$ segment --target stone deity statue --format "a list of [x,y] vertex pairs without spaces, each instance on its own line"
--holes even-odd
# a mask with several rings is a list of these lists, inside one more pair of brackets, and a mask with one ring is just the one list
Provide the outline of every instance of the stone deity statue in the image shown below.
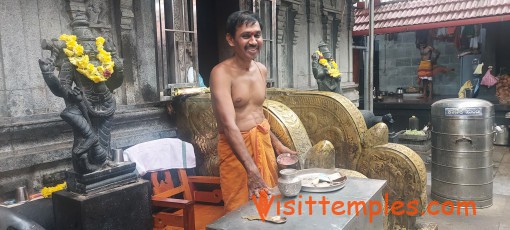
[[[110,153],[110,132],[113,115],[116,109],[116,104],[112,92],[123,83],[123,61],[118,56],[115,48],[110,41],[106,41],[103,51],[110,52],[113,63],[114,61],[113,74],[106,70],[102,74],[108,80],[97,82],[77,71],[77,67],[71,63],[64,50],[68,46],[65,41],[54,39],[50,41],[42,40],[42,48],[51,51],[51,57],[38,61],[45,81],[53,94],[64,99],[66,107],[60,114],[61,118],[73,128],[74,141],[72,149],[72,159],[74,171],[79,174],[91,173],[102,168],[107,165],[107,160]],[[88,55],[89,63],[99,69],[102,63],[98,58],[99,49],[85,15],[77,15],[71,24],[73,33],[76,37],[76,42],[83,47],[83,55]],[[56,77],[54,73],[55,68],[59,71]]]
[[337,63],[333,59],[330,51],[327,44],[321,41],[318,46],[319,50],[315,52],[312,56],[312,69],[315,80],[316,79],[319,91],[329,91],[338,93],[342,95],[340,71],[339,73]]

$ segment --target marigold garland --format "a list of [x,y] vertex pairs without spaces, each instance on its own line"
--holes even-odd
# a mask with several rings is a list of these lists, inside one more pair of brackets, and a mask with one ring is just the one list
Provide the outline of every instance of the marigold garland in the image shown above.
[[334,78],[339,78],[341,74],[339,70],[338,71],[338,66],[336,62],[331,58],[328,64],[328,61],[318,49],[316,52],[316,53],[319,57],[319,64],[326,67],[330,76]]
[[77,67],[77,71],[96,83],[107,81],[109,77],[113,74],[114,63],[112,60],[110,52],[105,51],[103,46],[105,41],[104,37],[97,37],[95,42],[97,47],[98,53],[96,57],[100,61],[101,65],[95,66],[89,62],[89,56],[84,54],[84,50],[83,46],[77,43],[77,39],[75,35],[62,34],[58,39],[66,42],[66,48],[63,49],[64,53],[68,56],[69,61],[75,66]]
[[64,189],[67,187],[66,182],[64,182],[62,183],[52,187],[44,187],[41,191],[41,193],[44,198],[48,198],[52,196],[53,193]]

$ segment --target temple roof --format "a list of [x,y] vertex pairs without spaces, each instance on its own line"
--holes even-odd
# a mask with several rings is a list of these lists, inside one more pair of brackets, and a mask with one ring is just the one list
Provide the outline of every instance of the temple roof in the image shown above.
[[[376,34],[392,33],[437,28],[466,25],[505,21],[510,21],[510,0],[411,0],[409,1],[397,1],[382,3],[375,8],[374,15],[374,30]],[[369,14],[368,5],[366,7],[355,9],[355,22],[353,30],[353,36],[363,36],[368,35],[369,23]]]

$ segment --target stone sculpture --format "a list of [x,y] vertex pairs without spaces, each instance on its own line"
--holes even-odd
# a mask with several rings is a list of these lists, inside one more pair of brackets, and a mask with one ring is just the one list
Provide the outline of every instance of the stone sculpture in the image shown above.
[[376,116],[372,111],[366,110],[360,110],[361,113],[365,121],[367,128],[370,128],[377,124],[377,123],[382,122],[386,124],[390,133],[393,131],[393,125],[395,122],[393,119],[391,112],[382,116]]
[[[417,209],[419,213],[425,210],[427,202],[425,164],[418,154],[405,146],[388,142],[388,128],[385,123],[379,122],[371,127],[367,127],[363,115],[349,99],[336,93],[298,90],[290,89],[268,89],[267,96],[264,106],[264,113],[271,125],[271,131],[287,146],[298,151],[302,168],[318,167],[323,168],[342,168],[348,170],[349,175],[365,176],[369,178],[387,180],[387,186],[383,189],[383,194],[388,194],[389,204],[395,201],[412,202],[417,202]],[[210,94],[200,94],[173,102],[180,138],[194,144],[196,152],[198,175],[218,175],[218,158],[216,148],[216,143],[218,134],[211,107]],[[407,226],[414,226],[417,216],[409,215],[400,215],[389,214],[387,221],[388,229],[397,229]],[[381,119],[391,121],[390,116]]]
[[312,69],[315,80],[316,79],[319,91],[327,91],[334,92],[342,94],[341,83],[341,79],[337,64],[333,59],[330,51],[327,44],[321,41],[318,46],[318,50],[312,55]]
[[[72,160],[74,171],[79,174],[91,173],[105,166],[110,152],[110,131],[112,118],[117,107],[112,92],[123,83],[123,60],[117,56],[115,47],[108,41],[103,45],[97,42],[90,28],[86,17],[82,14],[75,17],[71,25],[76,40],[74,44],[71,38],[66,41],[54,39],[50,41],[42,40],[42,48],[51,51],[51,57],[38,61],[45,81],[53,94],[64,99],[66,107],[60,114],[61,118],[73,127],[74,143],[72,149]],[[94,70],[93,67],[100,72],[91,78],[88,74],[79,72],[81,67],[77,66],[84,60],[80,59],[73,64],[68,56],[69,48],[77,43],[83,48],[74,48],[74,53],[82,53],[81,57],[88,55],[89,64],[81,71]],[[54,73],[55,68],[59,71],[57,78]],[[105,51],[109,53],[109,57],[105,57]],[[104,64],[109,63],[113,66],[108,66]]]

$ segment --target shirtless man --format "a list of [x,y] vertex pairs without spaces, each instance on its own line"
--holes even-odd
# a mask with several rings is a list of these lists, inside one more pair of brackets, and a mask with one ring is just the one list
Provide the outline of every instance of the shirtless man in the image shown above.
[[218,143],[218,153],[220,160],[220,179],[226,211],[231,211],[236,209],[247,201],[254,194],[257,198],[263,191],[269,194],[268,188],[276,186],[277,180],[277,169],[275,154],[288,153],[297,154],[282,144],[271,131],[268,123],[264,116],[262,107],[266,94],[267,68],[254,60],[263,45],[261,25],[257,16],[248,11],[239,11],[231,14],[227,20],[227,31],[226,40],[233,49],[234,55],[214,67],[211,73],[210,84],[214,113],[216,118],[220,135]]
[[[425,98],[432,99],[432,84],[433,70],[432,65],[433,67],[433,62],[437,62],[438,57],[439,59],[440,52],[431,46],[424,43],[419,43],[418,47],[420,51],[421,61],[417,71],[418,77],[418,84],[423,83],[422,89],[423,93],[419,98]],[[436,53],[435,54],[434,60],[431,60],[432,56],[432,53]],[[427,97],[427,91],[430,92]]]

